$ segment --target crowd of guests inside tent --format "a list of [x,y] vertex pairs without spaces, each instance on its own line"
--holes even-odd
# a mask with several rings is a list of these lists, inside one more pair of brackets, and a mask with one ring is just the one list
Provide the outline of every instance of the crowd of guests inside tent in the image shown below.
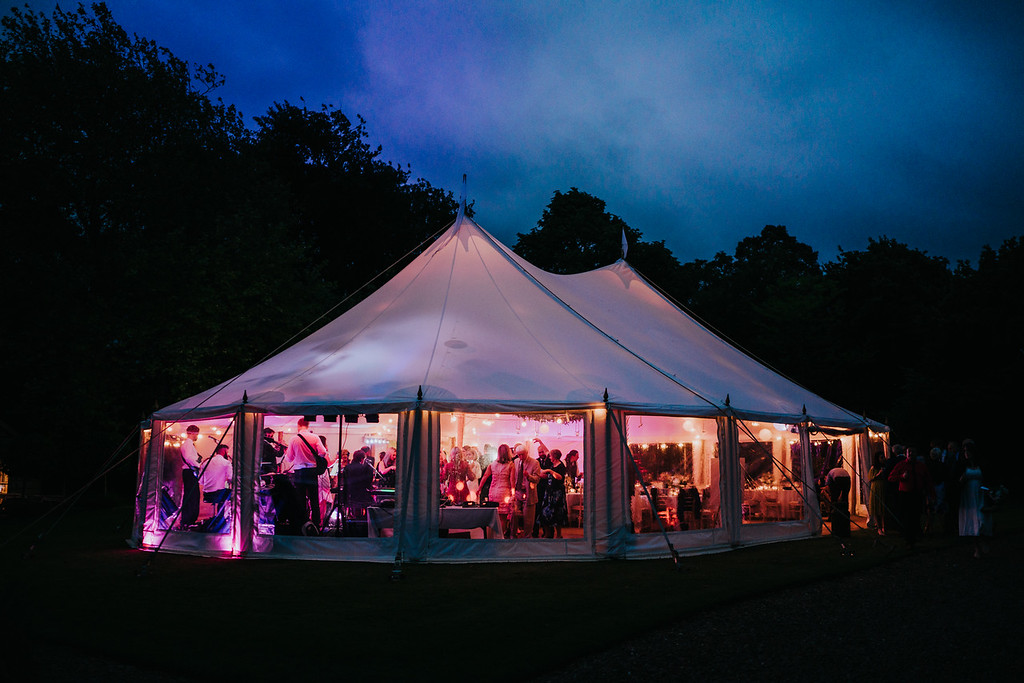
[[[563,531],[569,524],[569,511],[567,505],[567,490],[574,490],[582,484],[579,466],[579,451],[571,450],[564,457],[560,449],[548,449],[540,438],[527,442],[498,445],[496,458],[482,469],[480,464],[481,454],[476,446],[453,446],[448,452],[440,451],[439,476],[441,500],[451,505],[477,505],[496,508],[503,538],[563,538]],[[537,457],[530,454],[533,449]]]
[[[297,432],[286,445],[276,440],[273,428],[265,429],[259,478],[261,528],[272,534],[315,535],[332,531],[365,536],[368,508],[394,508],[397,456],[394,446],[375,454],[370,446],[330,454],[325,436],[313,434],[305,417],[297,421]],[[926,449],[894,445],[888,458],[883,448],[875,451],[867,475],[868,487],[866,527],[881,536],[899,535],[912,548],[923,533],[959,534],[972,540],[975,557],[987,552],[986,538],[992,535],[992,514],[1008,491],[988,477],[972,438]],[[549,449],[539,437],[530,441],[498,445],[494,459],[484,465],[480,449],[471,445],[441,449],[438,466],[439,495],[442,505],[495,508],[500,527],[494,538],[562,538],[571,521],[567,493],[583,489],[578,450]],[[228,446],[220,441],[207,459],[198,453],[199,426],[189,425],[179,446],[179,457],[169,460],[180,473],[177,501],[165,496],[166,516],[177,529],[224,532],[228,527],[232,464]],[[816,482],[829,533],[842,539],[850,536],[852,515],[850,500],[852,481],[850,464],[840,456],[830,462],[827,456]],[[200,520],[201,504],[208,513]]]

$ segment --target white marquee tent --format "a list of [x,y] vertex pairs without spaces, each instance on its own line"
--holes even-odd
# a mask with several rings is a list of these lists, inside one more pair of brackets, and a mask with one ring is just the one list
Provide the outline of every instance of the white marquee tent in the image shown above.
[[[555,275],[536,268],[505,247],[460,211],[455,223],[407,267],[362,302],[301,341],[229,381],[156,412],[144,436],[135,536],[140,547],[209,554],[368,560],[479,561],[653,556],[668,553],[667,541],[679,550],[697,552],[818,533],[821,524],[814,487],[798,485],[815,477],[809,456],[790,463],[796,470],[776,479],[799,491],[803,512],[798,518],[771,524],[746,524],[740,442],[761,422],[774,424],[796,449],[813,450],[812,435],[819,426],[847,436],[862,462],[870,434],[886,428],[836,406],[774,372],[716,336],[661,295],[622,260],[604,268],[573,275]],[[578,441],[586,483],[581,494],[578,536],[560,539],[463,539],[439,535],[439,453],[449,415],[550,416],[558,414],[580,420]],[[393,535],[376,538],[297,537],[260,532],[259,441],[264,427],[283,416],[393,415],[399,465]],[[712,425],[716,476],[712,496],[721,503],[712,525],[656,533],[638,534],[628,431],[640,433],[643,415],[677,417]],[[234,464],[229,531],[218,534],[189,533],[161,523],[166,471],[174,469],[171,441],[163,437],[199,420],[228,429]]]

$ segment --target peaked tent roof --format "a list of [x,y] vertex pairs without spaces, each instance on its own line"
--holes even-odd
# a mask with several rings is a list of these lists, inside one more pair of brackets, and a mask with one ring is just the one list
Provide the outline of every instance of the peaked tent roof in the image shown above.
[[739,416],[793,423],[803,418],[803,405],[812,421],[831,426],[862,427],[867,422],[785,379],[721,340],[655,291],[623,261],[598,270],[572,275],[549,274],[524,261],[461,212],[453,225],[409,265],[361,303],[301,341],[225,383],[156,412],[155,418],[166,419],[220,415],[236,410],[246,396],[250,407],[278,414],[332,414],[350,412],[390,412],[414,408],[490,412],[569,410],[603,406],[606,389],[610,406],[673,414],[716,415],[726,410],[725,397]]

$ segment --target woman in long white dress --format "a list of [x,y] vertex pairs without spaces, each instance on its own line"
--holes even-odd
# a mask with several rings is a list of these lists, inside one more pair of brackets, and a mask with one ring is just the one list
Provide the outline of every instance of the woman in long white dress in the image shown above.
[[966,468],[961,478],[961,493],[959,515],[959,531],[961,536],[974,538],[974,557],[980,557],[982,550],[980,535],[982,530],[984,497],[982,490],[982,472],[973,454],[973,449],[968,449],[965,442]]

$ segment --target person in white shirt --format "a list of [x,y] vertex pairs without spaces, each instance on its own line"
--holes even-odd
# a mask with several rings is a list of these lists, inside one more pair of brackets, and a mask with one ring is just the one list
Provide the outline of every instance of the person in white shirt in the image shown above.
[[319,438],[310,431],[308,421],[304,418],[300,418],[297,423],[299,433],[291,439],[282,462],[282,472],[287,473],[298,496],[298,519],[292,522],[298,526],[295,533],[301,533],[305,523],[310,522],[318,529],[322,518],[320,508],[318,486],[318,476],[316,472],[316,453],[326,458],[327,451]]
[[202,462],[202,456],[198,454],[195,443],[198,439],[200,431],[197,425],[189,425],[186,430],[186,438],[180,446],[182,495],[179,527],[184,528],[194,525],[199,516],[199,484],[196,473]]
[[228,452],[227,445],[222,444],[216,447],[213,457],[201,468],[200,481],[203,492],[203,501],[216,504],[218,514],[231,493],[229,488],[232,475],[232,465],[227,456]]

